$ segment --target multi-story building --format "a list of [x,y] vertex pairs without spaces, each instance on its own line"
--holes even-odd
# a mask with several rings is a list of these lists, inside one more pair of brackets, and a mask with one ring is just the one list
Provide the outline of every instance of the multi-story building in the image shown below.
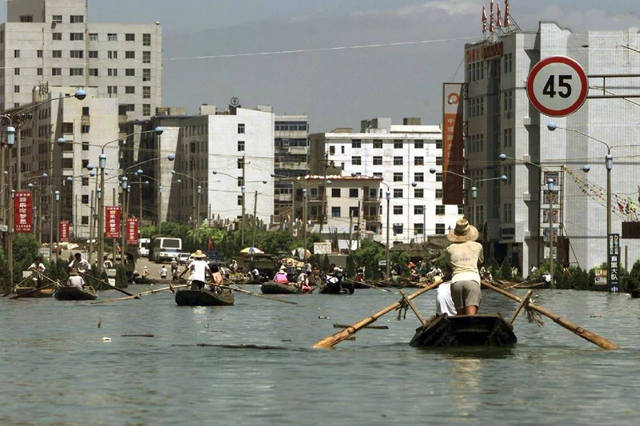
[[[640,56],[631,47],[640,45],[640,35],[637,30],[573,32],[552,22],[540,22],[537,31],[506,31],[465,47],[466,78],[465,139],[466,173],[470,177],[489,178],[504,174],[509,178],[505,184],[497,181],[479,186],[477,206],[472,219],[483,228],[489,254],[501,259],[507,257],[524,271],[548,258],[549,215],[560,247],[557,253],[558,261],[590,268],[606,263],[606,212],[603,189],[606,184],[605,147],[592,139],[598,139],[612,146],[615,159],[612,174],[612,191],[620,204],[614,203],[612,233],[620,233],[622,220],[632,220],[640,172],[637,161],[638,146],[629,146],[640,139],[640,107],[622,98],[589,99],[580,110],[566,117],[552,119],[538,112],[529,101],[525,86],[529,72],[537,62],[550,56],[561,55],[572,57],[582,65],[589,76],[590,93],[602,95],[629,94],[629,88],[638,87],[639,78],[621,78],[620,75],[640,75]],[[628,246],[630,259],[637,259],[640,254],[638,240],[622,240],[621,244]],[[543,188],[548,178],[554,179],[556,188],[550,193]],[[591,171],[585,176],[579,169],[584,164],[591,164]],[[617,75],[619,78],[607,78],[604,90],[603,78],[596,75]],[[553,132],[548,129],[551,120],[559,127]],[[509,157],[501,164],[498,159],[502,152]]]
[[[19,124],[15,127],[22,133],[20,143],[22,180],[20,189],[30,189],[34,196],[34,221],[36,232],[48,241],[50,230],[57,233],[57,227],[50,227],[55,221],[55,211],[50,210],[54,203],[53,198],[55,191],[60,191],[60,220],[70,220],[73,238],[88,238],[90,234],[91,217],[95,218],[96,194],[98,187],[97,170],[88,170],[97,167],[103,144],[112,141],[117,141],[119,137],[117,99],[99,97],[96,88],[86,88],[87,96],[82,101],[73,97],[74,88],[56,88],[48,93],[34,92],[32,103],[20,107],[29,112],[19,116]],[[118,186],[117,175],[119,164],[118,143],[107,145],[104,150],[107,157],[104,201],[105,205],[118,204],[118,193],[115,200],[113,195]],[[7,111],[12,114],[18,111]]]
[[[303,229],[306,217],[308,232],[316,232],[328,236],[338,235],[339,240],[355,242],[365,238],[379,237],[381,230],[381,194],[380,185],[383,177],[362,176],[322,175],[310,175],[296,178],[293,184],[294,194],[293,206],[294,216],[297,220],[294,224],[298,230]],[[319,224],[323,222],[322,230]]]
[[21,0],[7,2],[7,22],[0,27],[0,111],[31,102],[32,89],[43,85],[71,87],[98,87],[98,96],[118,98],[118,114],[123,121],[152,116],[162,103],[162,33],[160,24],[88,23],[87,0]]
[[275,120],[275,173],[276,177],[274,199],[274,222],[279,223],[287,222],[291,223],[293,219],[292,208],[292,202],[293,180],[298,177],[308,175],[308,142],[309,120],[307,115],[276,115]]
[[[439,126],[421,125],[419,118],[404,119],[404,125],[393,125],[389,117],[362,121],[360,133],[349,129],[337,129],[332,132],[310,135],[310,167],[312,175],[325,175],[328,168],[335,167],[347,175],[358,176],[371,176],[381,178],[385,191],[389,191],[391,196],[390,211],[382,203],[382,222],[377,240],[382,240],[386,234],[387,214],[389,218],[393,243],[421,242],[429,235],[444,235],[460,216],[461,209],[458,205],[442,205],[442,134]],[[435,174],[430,173],[431,168],[438,170]]]
[[[143,210],[156,219],[159,214],[161,221],[178,221],[186,223],[201,223],[205,220],[235,220],[242,217],[243,208],[247,216],[253,216],[254,211],[261,222],[271,224],[274,210],[274,115],[271,108],[263,106],[253,109],[231,106],[225,111],[218,111],[215,106],[202,105],[198,116],[157,116],[145,122],[132,122],[123,127],[124,132],[138,134],[127,142],[129,152],[124,154],[126,159],[122,166],[132,173],[138,170],[136,163],[143,172],[142,180],[148,179],[150,183],[142,190]],[[139,208],[136,194],[132,193],[132,212]],[[158,136],[151,131],[157,127],[163,127],[162,135]],[[175,161],[169,161],[166,156],[175,152]]]

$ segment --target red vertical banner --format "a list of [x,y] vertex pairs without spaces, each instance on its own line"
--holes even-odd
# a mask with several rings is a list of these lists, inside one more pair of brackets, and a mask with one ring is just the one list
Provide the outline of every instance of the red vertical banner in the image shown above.
[[461,205],[463,202],[463,179],[455,174],[461,175],[463,171],[463,99],[462,95],[463,87],[463,83],[443,83],[443,174],[442,178],[443,184],[443,204],[452,204]]
[[70,222],[68,221],[60,221],[59,224],[59,241],[62,242],[69,242],[69,236]]
[[106,206],[105,209],[105,239],[116,239],[120,238],[121,218],[121,208],[117,206]]
[[29,191],[17,191],[14,196],[14,232],[19,233],[28,233],[32,232],[33,228],[32,195]]
[[138,218],[127,218],[126,223],[126,228],[125,233],[126,243],[131,245],[138,244]]

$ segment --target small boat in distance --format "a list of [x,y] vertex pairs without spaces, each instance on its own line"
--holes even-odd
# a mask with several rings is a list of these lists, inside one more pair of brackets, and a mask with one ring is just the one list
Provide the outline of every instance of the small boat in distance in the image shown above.
[[232,290],[219,288],[219,289],[211,291],[205,290],[195,290],[185,289],[177,291],[175,297],[176,304],[180,306],[229,306],[234,305],[235,298]]
[[53,296],[55,289],[50,287],[51,288],[44,288],[37,290],[36,287],[28,286],[23,287],[22,286],[14,288],[14,293],[17,295],[25,295],[21,297],[34,298],[44,298]]
[[513,331],[513,327],[504,320],[500,314],[491,314],[489,315],[479,315],[441,316],[431,317],[424,326],[418,328],[410,343],[413,347],[443,347],[466,346],[510,346],[517,343],[517,338]]
[[97,295],[95,290],[90,286],[86,286],[82,288],[67,286],[58,287],[55,291],[54,296],[57,300],[66,301],[76,301],[93,300],[97,299]]
[[302,294],[304,293],[299,287],[289,284],[278,283],[273,281],[267,281],[261,285],[261,290],[263,294]]

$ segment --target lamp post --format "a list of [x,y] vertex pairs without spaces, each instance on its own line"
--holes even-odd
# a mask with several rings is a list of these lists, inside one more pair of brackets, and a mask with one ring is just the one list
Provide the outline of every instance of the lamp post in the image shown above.
[[[611,234],[611,213],[612,209],[611,202],[611,173],[613,165],[612,147],[607,143],[575,129],[563,128],[559,126],[551,120],[547,125],[548,131],[554,131],[557,129],[562,129],[568,132],[572,132],[599,143],[607,149],[607,153],[605,156],[605,165],[607,172],[606,193],[607,191],[606,200],[606,230],[607,234],[606,243],[606,249],[605,253],[607,256],[607,276],[609,282],[611,275],[611,263],[609,253],[609,241]],[[610,292],[618,292],[617,287],[611,286],[610,282]]]
[[[10,283],[13,286],[14,264],[13,248],[14,228],[14,212],[13,201],[15,193],[13,189],[13,184],[12,167],[10,166],[12,163],[12,149],[15,144],[15,127],[9,126],[6,130],[7,135],[8,161],[9,166],[8,169],[8,182],[11,189],[9,203],[9,221],[8,225],[7,252],[8,268]],[[3,198],[4,196],[4,190],[3,192]]]
[[303,242],[304,252],[306,256],[307,242],[307,235],[308,201],[308,197],[307,188],[303,188],[302,192],[303,194]]
[[390,277],[390,218],[391,214],[390,207],[391,196],[391,192],[390,188],[388,184],[384,182],[380,182],[381,184],[386,186],[386,246],[385,250],[386,266],[386,279],[388,280]]
[[121,265],[124,265],[125,254],[126,250],[126,239],[125,235],[127,215],[126,213],[127,207],[127,197],[129,188],[128,183],[128,179],[125,175],[121,179],[122,196],[121,205]]
[[55,193],[56,211],[57,239],[56,252],[56,263],[57,263],[59,259],[60,245],[60,191],[56,189]]

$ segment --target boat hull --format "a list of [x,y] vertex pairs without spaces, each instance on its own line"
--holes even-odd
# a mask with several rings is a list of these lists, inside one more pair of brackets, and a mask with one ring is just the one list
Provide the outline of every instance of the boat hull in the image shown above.
[[54,296],[57,300],[66,301],[76,301],[93,300],[97,299],[97,295],[94,289],[90,287],[85,287],[84,289],[80,289],[76,287],[64,286],[66,287],[60,287],[55,290]]
[[16,295],[20,295],[27,294],[21,297],[32,298],[43,298],[52,297],[56,289],[50,288],[45,288],[35,291],[37,287],[16,287],[14,291]]
[[319,292],[321,294],[344,295],[350,295],[354,294],[355,288],[353,284],[348,282],[344,282],[341,286],[337,284],[332,284],[321,286]]
[[410,344],[415,347],[445,347],[468,346],[511,346],[517,343],[517,338],[513,332],[513,328],[499,315],[466,315],[451,317],[445,315],[431,318],[425,326],[418,328]]
[[302,291],[296,287],[290,285],[278,283],[271,281],[266,282],[261,285],[261,290],[263,294],[302,294]]
[[180,290],[176,293],[175,298],[177,305],[182,306],[229,306],[233,305],[235,300],[233,292],[227,289],[221,289],[219,294],[215,291],[199,290],[190,290]]

